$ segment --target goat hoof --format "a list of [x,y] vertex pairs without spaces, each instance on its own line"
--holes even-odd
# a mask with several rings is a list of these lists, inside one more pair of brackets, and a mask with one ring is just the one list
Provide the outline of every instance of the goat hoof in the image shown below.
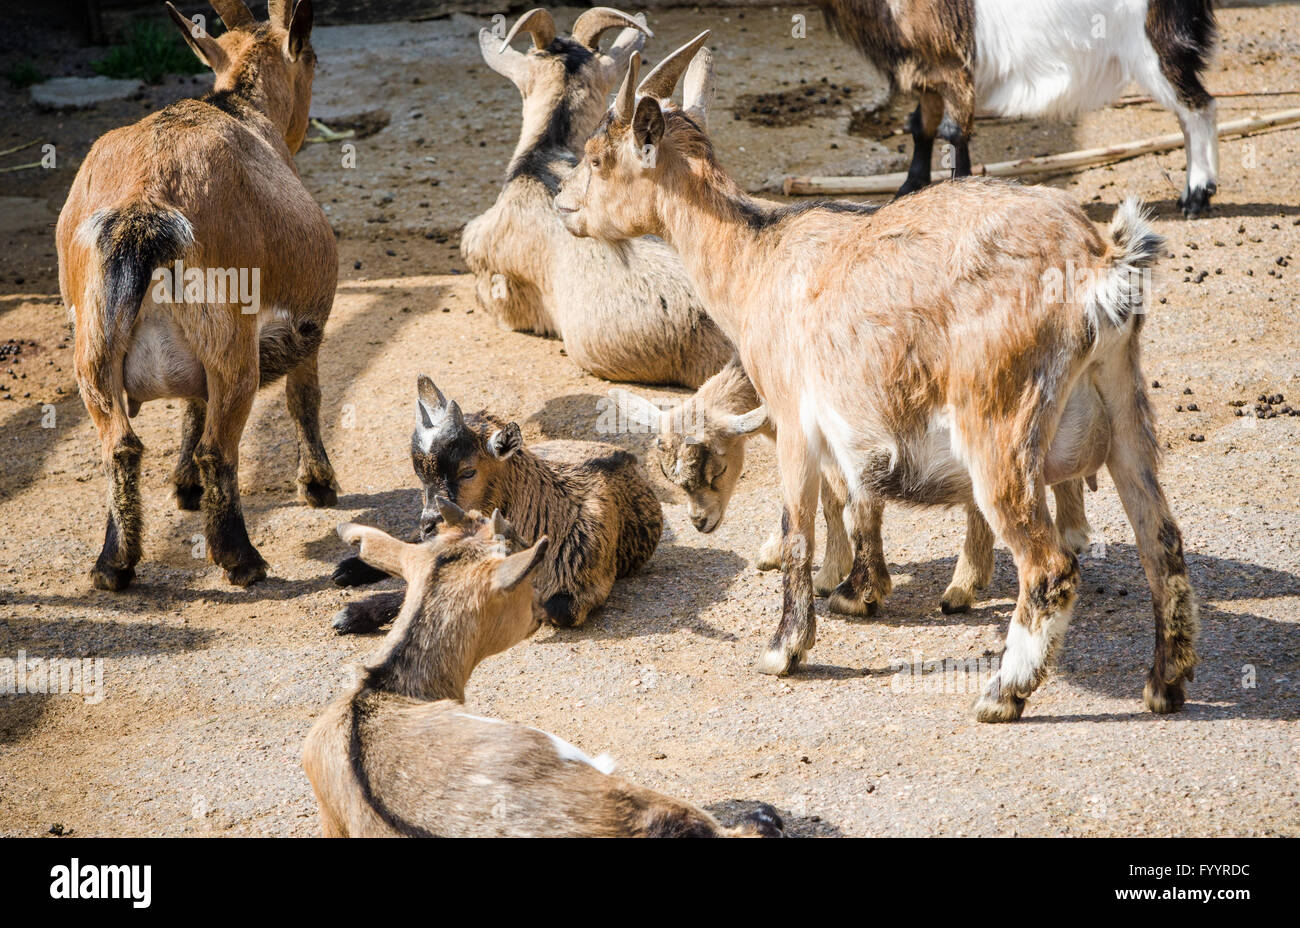
[[985,723],[996,723],[1017,721],[1022,716],[1026,703],[1026,699],[1003,689],[995,677],[987,690],[977,698],[973,706],[974,715],[977,721]]
[[941,611],[945,614],[956,614],[970,612],[974,599],[973,592],[962,588],[950,587],[943,595],[940,602]]
[[824,576],[820,573],[814,577],[814,592],[817,597],[826,598],[833,594],[845,577],[841,574],[838,575],[830,574]]
[[197,511],[201,509],[201,501],[204,488],[199,484],[175,484],[174,489],[175,497],[178,509],[185,511]]
[[1144,692],[1144,701],[1147,707],[1155,714],[1170,714],[1178,711],[1183,707],[1185,700],[1183,677],[1172,683],[1167,683],[1163,680],[1153,670],[1149,673]]
[[119,568],[103,563],[97,563],[91,572],[92,583],[95,588],[113,592],[118,592],[127,588],[135,577],[135,571],[133,567]]
[[383,623],[375,620],[372,614],[362,608],[357,608],[355,604],[351,604],[336,613],[332,618],[331,625],[339,635],[356,634],[377,631]]
[[310,480],[299,484],[299,494],[301,499],[313,508],[326,508],[335,507],[338,502],[338,496],[337,487],[331,483],[322,482]]
[[1062,531],[1062,539],[1065,545],[1077,555],[1081,555],[1089,549],[1091,538],[1091,531],[1088,527],[1078,528],[1071,527]]
[[878,615],[880,611],[880,602],[878,598],[857,595],[845,581],[835,588],[828,599],[827,606],[829,611],[840,614],[872,617]]
[[756,665],[757,670],[761,673],[777,676],[785,676],[797,670],[799,664],[802,658],[802,652],[794,651],[789,651],[785,645],[775,645],[769,647],[760,657]]
[[1179,199],[1179,206],[1184,216],[1189,219],[1207,215],[1210,210],[1210,198],[1216,191],[1215,184],[1206,187],[1185,191]]
[[331,574],[331,578],[336,585],[342,587],[360,586],[377,582],[388,578],[388,574],[364,562],[360,557],[351,556],[344,559],[339,563]]
[[255,561],[239,564],[226,569],[225,574],[228,581],[238,587],[245,588],[266,578],[268,569],[267,563],[258,556]]

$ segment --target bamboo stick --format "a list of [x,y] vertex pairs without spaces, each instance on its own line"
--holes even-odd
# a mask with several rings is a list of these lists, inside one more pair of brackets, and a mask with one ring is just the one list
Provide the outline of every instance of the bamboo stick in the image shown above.
[[[1184,146],[1182,133],[1171,134],[1103,147],[973,166],[972,175],[1011,177],[1048,172],[1064,172],[1123,160],[1145,154],[1171,150]],[[864,177],[842,176],[785,176],[782,187],[784,195],[853,195],[894,193],[906,179],[905,171]],[[1218,128],[1218,136],[1223,137],[1249,134],[1263,129],[1300,122],[1300,108],[1276,112],[1258,117],[1248,117],[1221,123]],[[949,171],[932,172],[932,181],[943,181],[951,175]]]

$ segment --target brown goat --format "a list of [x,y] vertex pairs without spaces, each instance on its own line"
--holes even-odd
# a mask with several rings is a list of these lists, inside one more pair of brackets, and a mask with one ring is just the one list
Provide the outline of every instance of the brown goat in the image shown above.
[[[582,626],[591,611],[605,602],[616,579],[635,573],[651,558],[663,531],[662,509],[636,456],[609,444],[580,441],[551,441],[524,448],[519,426],[481,411],[467,416],[425,376],[419,377],[415,426],[411,447],[413,467],[423,486],[424,496],[421,531],[427,538],[442,520],[434,499],[442,496],[464,507],[484,510],[499,508],[527,539],[547,535],[555,540],[534,582],[545,619],[558,626]],[[351,605],[335,618],[335,627],[344,632],[368,630],[392,617],[396,600],[391,593]],[[370,582],[383,576],[352,559],[343,561],[333,574],[340,586]]]
[[[874,497],[922,505],[976,505],[1014,555],[1021,587],[998,672],[974,708],[980,721],[1013,720],[1045,678],[1068,625],[1079,580],[1077,560],[1050,518],[1045,487],[1107,467],[1129,517],[1153,596],[1156,653],[1144,696],[1151,711],[1177,711],[1197,661],[1198,609],[1186,572],[1182,541],[1157,476],[1158,448],[1140,360],[1140,331],[1149,287],[1144,278],[1163,244],[1133,199],[1122,204],[1105,239],[1066,193],[976,178],[928,188],[874,211],[835,201],[774,208],[756,204],[721,169],[701,125],[712,72],[705,32],[660,63],[638,86],[636,55],[613,108],[555,199],[570,231],[611,241],[658,234],[675,247],[716,322],[733,341],[775,427],[784,504],[783,615],[758,669],[782,675],[798,664],[815,642],[811,558],[819,476],[828,460],[844,475],[856,526]],[[665,102],[693,56],[682,110]]]
[[[752,384],[735,358],[679,406],[667,411],[627,390],[613,389],[609,394],[624,408],[626,417],[647,426],[654,435],[654,452],[663,475],[686,495],[693,524],[700,532],[711,533],[721,522],[744,463],[745,447],[750,437],[759,433],[774,441],[775,435]],[[844,523],[846,488],[838,469],[824,466],[820,494],[827,531],[826,549],[819,572],[813,578],[814,593],[829,597],[828,610],[844,614],[875,616],[892,589],[880,531],[884,500],[875,500],[866,505],[867,524],[853,527],[853,542]],[[969,612],[978,591],[987,586],[994,568],[993,533],[975,505],[966,506],[967,534],[951,582],[939,601],[943,613]],[[1057,501],[1056,523],[1066,543],[1078,554],[1087,548],[1091,531],[1084,511],[1081,480],[1074,479],[1052,487]],[[779,524],[761,548],[755,564],[760,571],[780,568],[781,533]]]
[[238,483],[238,446],[257,388],[287,374],[287,406],[297,429],[299,494],[312,506],[334,506],[338,488],[320,436],[317,354],[334,296],[337,272],[336,244],[330,226],[299,178],[292,159],[305,134],[315,58],[309,39],[312,22],[311,0],[299,0],[291,14],[285,0],[270,0],[270,22],[257,24],[241,0],[214,0],[228,31],[215,40],[168,4],[169,11],[196,55],[216,72],[215,88],[203,98],[179,101],[133,125],[108,132],[95,143],[78,172],[57,225],[61,295],[75,321],[77,383],[99,437],[110,482],[108,527],[91,579],[96,587],[120,591],[131,582],[141,553],[140,442],[129,422],[143,402],[167,397],[187,400],[180,455],[173,479],[179,508],[203,510],[208,553],[232,583],[244,587],[266,576],[267,565],[249,540],[241,510]]
[[325,710],[307,735],[302,764],[317,798],[323,834],[328,837],[421,836],[462,837],[657,837],[781,836],[782,822],[771,806],[761,806],[732,828],[725,828],[705,811],[608,774],[613,765],[603,756],[594,760],[567,742],[534,728],[466,713],[462,704],[466,683],[477,663],[529,637],[538,627],[529,580],[544,559],[547,537],[519,552],[518,536],[498,512],[486,519],[439,498],[440,520],[434,534],[422,544],[405,544],[374,528],[348,524],[338,529],[345,541],[360,545],[360,557],[376,568],[406,579],[407,591],[399,617],[375,656],[358,671],[358,682]]
[[[673,250],[657,239],[637,239],[617,247],[568,235],[551,204],[561,176],[572,168],[579,150],[605,112],[607,96],[650,31],[624,12],[598,7],[584,11],[574,23],[572,38],[558,33],[551,15],[544,9],[531,10],[519,19],[503,42],[486,28],[478,35],[483,61],[518,87],[524,103],[519,141],[508,165],[505,182],[493,206],[467,223],[461,239],[461,253],[476,279],[477,302],[505,327],[563,339],[568,358],[588,372],[607,380],[699,386],[734,354],[731,345],[706,314]],[[509,47],[509,42],[523,31],[532,37],[532,47],[524,54]],[[607,54],[598,49],[602,32],[623,27]]]

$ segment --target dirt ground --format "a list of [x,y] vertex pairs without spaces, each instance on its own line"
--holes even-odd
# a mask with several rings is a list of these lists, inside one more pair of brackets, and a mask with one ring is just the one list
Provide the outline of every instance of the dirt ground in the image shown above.
[[[1300,130],[1225,142],[1213,217],[1188,224],[1175,211],[1184,165],[1179,151],[1058,178],[1102,222],[1128,192],[1153,205],[1170,250],[1143,339],[1166,458],[1163,479],[1185,535],[1193,582],[1203,598],[1202,662],[1182,714],[1157,719],[1139,698],[1153,643],[1149,597],[1127,523],[1107,478],[1086,501],[1100,544],[1083,563],[1084,586],[1059,668],[1014,726],[976,725],[966,709],[979,683],[976,672],[939,672],[925,662],[997,657],[1015,597],[1015,567],[1000,547],[994,584],[969,615],[943,616],[938,608],[964,528],[957,512],[889,510],[884,535],[896,589],[878,618],[854,622],[819,610],[819,638],[806,671],[785,680],[758,675],[752,664],[778,618],[780,578],[750,565],[777,512],[773,451],[756,442],[725,523],[711,536],[694,532],[681,502],[658,476],[668,530],[647,571],[618,585],[607,606],[581,630],[549,630],[481,666],[468,688],[472,711],[540,726],[594,753],[610,751],[625,776],[731,816],[755,800],[776,804],[795,835],[1270,835],[1299,833],[1300,616],[1300,415],[1300,312],[1292,283],[1300,236]],[[37,138],[57,144],[57,169],[0,172],[0,657],[102,657],[104,696],[0,694],[0,835],[313,835],[318,823],[298,754],[308,726],[379,639],[336,637],[328,618],[355,593],[333,587],[328,574],[345,550],[332,529],[345,518],[406,532],[419,506],[406,448],[415,375],[426,371],[460,404],[518,418],[528,439],[595,438],[596,404],[609,386],[575,369],[557,342],[503,331],[478,309],[457,252],[458,229],[493,200],[518,127],[518,93],[477,58],[476,21],[459,16],[431,22],[319,28],[314,41],[321,62],[313,112],[332,127],[362,126],[351,169],[339,143],[306,145],[297,163],[340,234],[339,290],[322,355],[326,442],[344,491],[337,510],[312,510],[294,501],[295,448],[279,384],[260,395],[243,441],[241,487],[251,536],[271,565],[271,578],[246,591],[229,587],[213,565],[192,555],[200,516],[173,508],[168,479],[178,449],[179,403],[146,405],[135,423],[145,445],[146,552],[135,584],[122,595],[91,590],[87,573],[101,542],[106,495],[93,431],[75,390],[69,332],[58,294],[52,227],[80,160],[95,137],[203,84],[176,78],[135,98],[72,114],[37,112],[19,91],[0,89],[0,150]],[[890,136],[907,104],[886,105],[883,83],[810,14],[807,39],[790,38],[792,8],[652,12],[652,61],[706,26],[714,29],[718,79],[714,140],[725,165],[755,191],[785,173],[860,173],[905,167],[904,139]],[[1224,45],[1208,80],[1213,91],[1300,91],[1300,7],[1221,11]],[[1148,104],[1091,113],[1075,123],[980,121],[975,160],[1064,151],[1174,131],[1174,116]],[[1293,95],[1223,99],[1220,120],[1300,105]],[[86,51],[61,48],[66,73],[88,73]],[[1260,395],[1273,399],[1271,418],[1254,417]],[[34,159],[29,151],[0,157],[0,167]]]

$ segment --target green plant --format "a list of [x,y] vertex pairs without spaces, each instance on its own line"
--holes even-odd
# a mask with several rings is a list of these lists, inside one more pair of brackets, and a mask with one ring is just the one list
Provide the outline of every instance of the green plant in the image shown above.
[[15,88],[22,89],[44,80],[44,75],[31,60],[22,60],[13,64],[5,73],[6,80]]
[[134,23],[127,31],[124,44],[112,47],[105,58],[93,63],[94,70],[99,74],[110,77],[142,80],[151,83],[158,83],[168,74],[192,74],[204,71],[205,67],[196,57],[173,26],[153,20],[141,20]]

